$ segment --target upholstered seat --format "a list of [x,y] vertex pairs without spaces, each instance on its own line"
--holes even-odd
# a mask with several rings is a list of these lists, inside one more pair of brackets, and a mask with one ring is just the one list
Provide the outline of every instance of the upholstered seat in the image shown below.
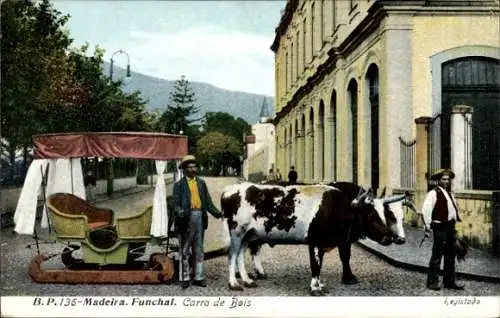
[[101,221],[103,222],[98,222],[88,223],[88,226],[93,229],[96,229],[103,228],[109,225],[109,223],[105,221]]
[[114,214],[112,210],[98,207],[90,205],[88,202],[75,195],[68,193],[55,193],[50,196],[48,201],[49,207],[54,209],[58,212],[65,215],[83,215],[87,217],[89,227],[94,229],[103,227],[113,224],[113,218]]

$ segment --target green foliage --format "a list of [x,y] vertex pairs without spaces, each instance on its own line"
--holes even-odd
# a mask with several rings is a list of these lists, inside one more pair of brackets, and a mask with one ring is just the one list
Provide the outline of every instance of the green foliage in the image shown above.
[[239,160],[239,156],[241,152],[242,142],[231,136],[223,134],[219,132],[210,132],[198,140],[196,150],[197,159],[200,164],[211,169],[213,173],[217,174],[225,167],[232,167],[238,169],[240,164]]
[[196,99],[189,82],[183,75],[176,82],[174,87],[170,94],[170,103],[159,119],[157,126],[160,131],[176,134],[180,134],[181,132],[188,137],[188,152],[193,153],[195,152],[196,142],[200,136],[200,125],[194,124],[201,119],[192,117],[199,112],[200,108],[195,105]]
[[200,120],[201,119],[194,119],[191,117],[199,112],[200,108],[195,105],[196,98],[194,93],[191,88],[188,80],[183,75],[181,78],[176,81],[173,89],[170,93],[170,102],[160,119],[160,129],[165,132],[170,133],[178,133],[181,131],[186,131],[189,125]]
[[[251,126],[246,121],[241,118],[235,118],[230,114],[222,112],[209,112],[205,114],[204,126],[204,130],[207,135],[213,132],[217,132],[230,137],[237,141],[237,150],[227,153],[223,159],[226,166],[234,167],[237,171],[241,169],[240,156],[243,156],[246,150],[243,141],[243,137],[251,133]],[[220,169],[223,167],[219,167],[216,169]]]
[[[10,165],[14,164],[16,151],[22,149],[25,172],[27,168],[28,149],[31,145],[33,135],[45,133],[91,131],[153,130],[152,124],[154,120],[145,110],[145,102],[138,91],[130,94],[122,92],[120,81],[112,81],[102,70],[104,50],[97,46],[91,56],[87,53],[89,46],[85,45],[77,49],[70,49],[72,40],[65,25],[69,18],[54,9],[48,0],[38,1],[25,1],[7,0],[2,2],[1,38],[2,54],[1,75],[4,80],[1,83],[1,136],[7,140],[2,147],[2,154],[6,153]],[[131,169],[135,170],[134,165],[119,165],[118,176],[129,174]]]
[[246,121],[241,118],[234,118],[231,114],[223,112],[207,112],[205,115],[204,125],[204,129],[207,133],[210,132],[219,132],[233,137],[238,140],[243,140],[243,136],[251,133],[251,127]]
[[1,74],[2,78],[1,101],[3,108],[1,119],[1,134],[8,139],[10,144],[15,147],[23,146],[31,143],[32,135],[49,130],[50,126],[45,120],[45,116],[55,108],[60,108],[62,113],[66,113],[70,107],[74,106],[82,92],[78,84],[68,71],[71,67],[66,55],[66,50],[72,41],[62,29],[69,17],[53,9],[48,0],[44,0],[36,4],[26,1],[7,0],[2,2],[2,18],[1,22],[2,34],[1,42],[2,54]]
[[93,55],[88,56],[87,52],[89,48],[87,44],[78,49],[69,49],[72,42],[65,24],[69,18],[54,9],[48,0],[37,2],[7,0],[2,3],[2,63],[1,67],[2,77],[1,103],[4,105],[1,118],[1,132],[3,137],[7,139],[11,148],[24,147],[31,144],[33,135],[51,132],[93,131],[152,130],[152,120],[145,110],[145,102],[138,91],[128,95],[122,91],[120,81],[111,81],[104,73],[101,66],[103,62],[104,50],[99,47],[95,48]]

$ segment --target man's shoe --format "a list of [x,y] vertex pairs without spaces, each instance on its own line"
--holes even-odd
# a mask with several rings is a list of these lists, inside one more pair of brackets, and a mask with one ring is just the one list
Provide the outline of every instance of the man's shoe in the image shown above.
[[445,289],[460,290],[464,290],[464,285],[459,285],[455,283],[451,284],[447,284],[443,286]]
[[433,290],[439,291],[441,288],[438,283],[430,283],[432,284],[427,284],[427,288]]
[[207,285],[205,281],[206,280],[196,280],[193,282],[193,286],[194,285],[201,287],[207,287]]
[[189,281],[182,281],[181,284],[182,289],[185,289],[189,287]]

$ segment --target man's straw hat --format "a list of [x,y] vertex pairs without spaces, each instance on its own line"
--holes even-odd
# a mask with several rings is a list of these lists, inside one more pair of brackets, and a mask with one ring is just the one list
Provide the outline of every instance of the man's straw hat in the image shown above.
[[454,179],[455,175],[453,171],[450,169],[438,169],[432,174],[431,179],[432,180],[439,180],[442,176],[446,174],[450,176],[450,179]]
[[191,155],[187,155],[183,157],[181,161],[181,167],[184,168],[185,168],[186,165],[190,163],[196,163],[196,159],[195,156]]

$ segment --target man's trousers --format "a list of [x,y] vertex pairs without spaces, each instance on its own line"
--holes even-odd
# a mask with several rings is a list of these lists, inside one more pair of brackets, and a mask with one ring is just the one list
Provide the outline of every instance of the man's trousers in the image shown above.
[[[202,280],[205,278],[204,267],[204,230],[202,216],[202,212],[199,210],[192,210],[190,214],[189,223],[184,233],[182,233],[181,241],[182,247],[182,261],[180,262],[181,268],[180,267],[181,275],[181,281],[191,281],[191,268],[194,268],[194,280]],[[190,264],[190,260],[192,260],[193,264]]]
[[431,228],[433,231],[433,240],[432,255],[430,260],[427,280],[427,284],[438,283],[439,279],[438,277],[442,258],[444,255],[443,278],[443,283],[446,285],[451,285],[455,284],[455,252],[454,245],[456,238],[455,221],[448,221],[450,222],[436,223],[432,223]]

